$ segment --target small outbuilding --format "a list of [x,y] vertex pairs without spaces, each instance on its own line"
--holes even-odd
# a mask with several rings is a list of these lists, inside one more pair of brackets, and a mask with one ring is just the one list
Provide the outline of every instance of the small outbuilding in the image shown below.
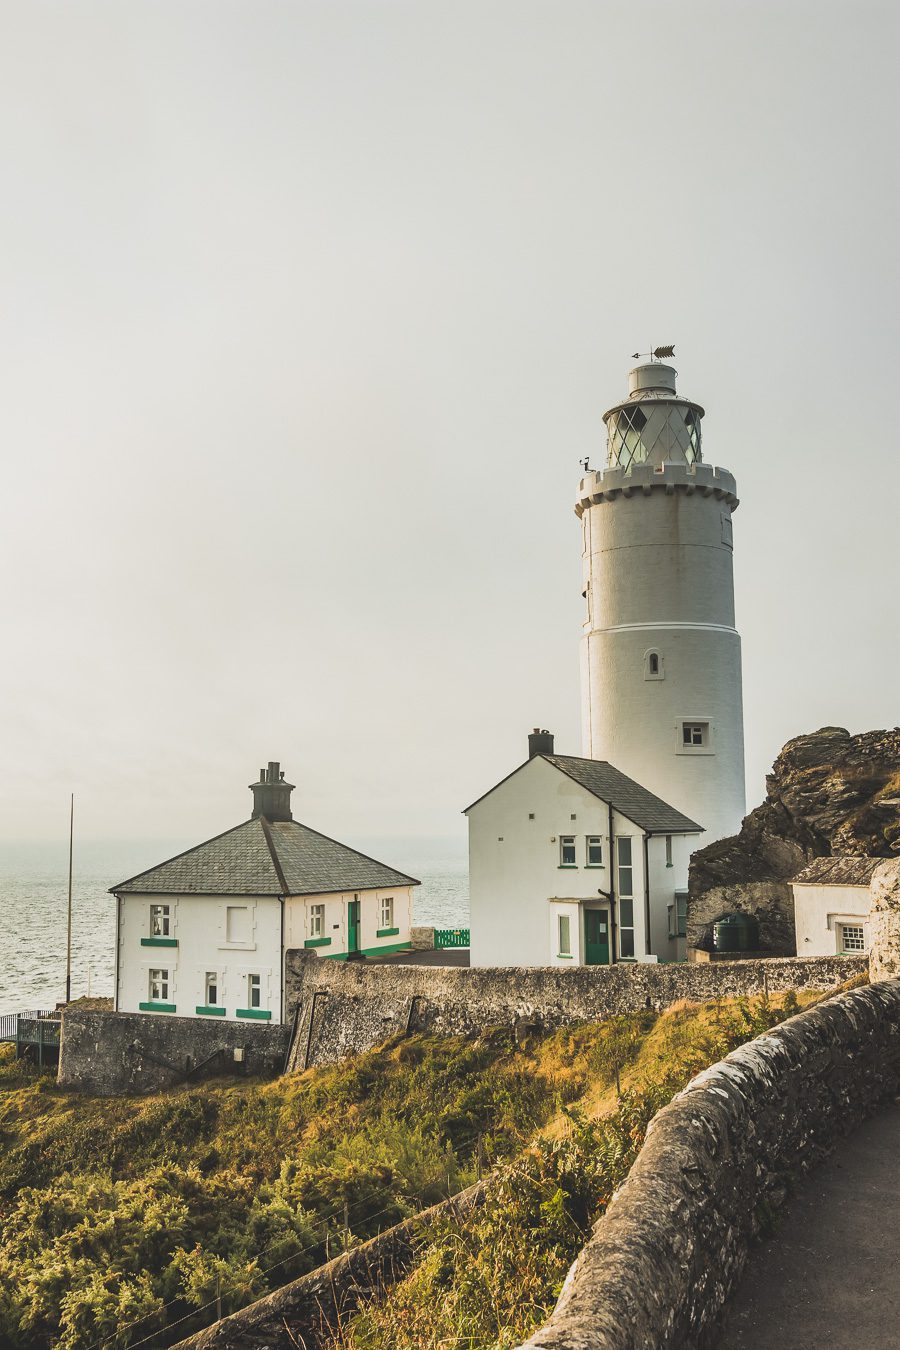
[[883,859],[864,856],[833,856],[813,860],[792,879],[797,955],[801,957],[815,957],[839,954],[859,954],[868,952],[870,943],[868,916],[870,905],[870,883],[873,872]]
[[555,754],[552,734],[536,730],[529,737],[529,759],[468,808],[471,966],[561,966],[683,959],[688,866],[692,845],[704,828],[605,761]]
[[289,949],[310,949],[319,956],[343,961],[411,947],[412,894],[419,881],[293,820],[289,799],[293,788],[276,762],[271,762],[254,785],[252,819],[110,889],[117,903],[116,1010],[279,1022],[284,1018],[284,955]]

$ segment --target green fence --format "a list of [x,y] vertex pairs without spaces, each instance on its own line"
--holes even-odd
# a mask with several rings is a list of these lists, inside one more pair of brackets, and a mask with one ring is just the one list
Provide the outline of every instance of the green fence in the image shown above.
[[435,930],[434,937],[434,948],[468,948],[470,944],[470,929],[441,930]]

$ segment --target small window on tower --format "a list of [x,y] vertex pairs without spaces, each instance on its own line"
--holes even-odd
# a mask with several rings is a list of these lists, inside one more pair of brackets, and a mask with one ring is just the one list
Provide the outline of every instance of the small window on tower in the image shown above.
[[651,649],[644,653],[643,661],[644,675],[645,680],[662,680],[664,677],[664,663],[662,655],[658,650]]
[[677,723],[677,736],[676,749],[677,753],[709,755],[714,753],[712,730],[712,725],[711,721],[691,718]]

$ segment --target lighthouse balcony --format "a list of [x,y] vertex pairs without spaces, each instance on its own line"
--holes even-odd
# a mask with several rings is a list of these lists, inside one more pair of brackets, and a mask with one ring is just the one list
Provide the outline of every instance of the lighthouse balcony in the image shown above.
[[633,464],[627,469],[617,466],[587,472],[580,482],[575,511],[579,518],[590,506],[619,498],[655,492],[695,494],[724,500],[733,511],[739,505],[735,477],[729,471],[707,463],[666,462],[659,464]]

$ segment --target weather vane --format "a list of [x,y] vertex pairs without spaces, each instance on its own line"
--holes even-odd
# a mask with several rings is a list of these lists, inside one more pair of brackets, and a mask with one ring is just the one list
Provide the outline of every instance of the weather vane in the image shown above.
[[644,356],[652,359],[662,360],[670,358],[674,356],[674,345],[668,345],[666,346],[659,346],[647,353],[636,353],[632,354],[632,359],[642,359]]

